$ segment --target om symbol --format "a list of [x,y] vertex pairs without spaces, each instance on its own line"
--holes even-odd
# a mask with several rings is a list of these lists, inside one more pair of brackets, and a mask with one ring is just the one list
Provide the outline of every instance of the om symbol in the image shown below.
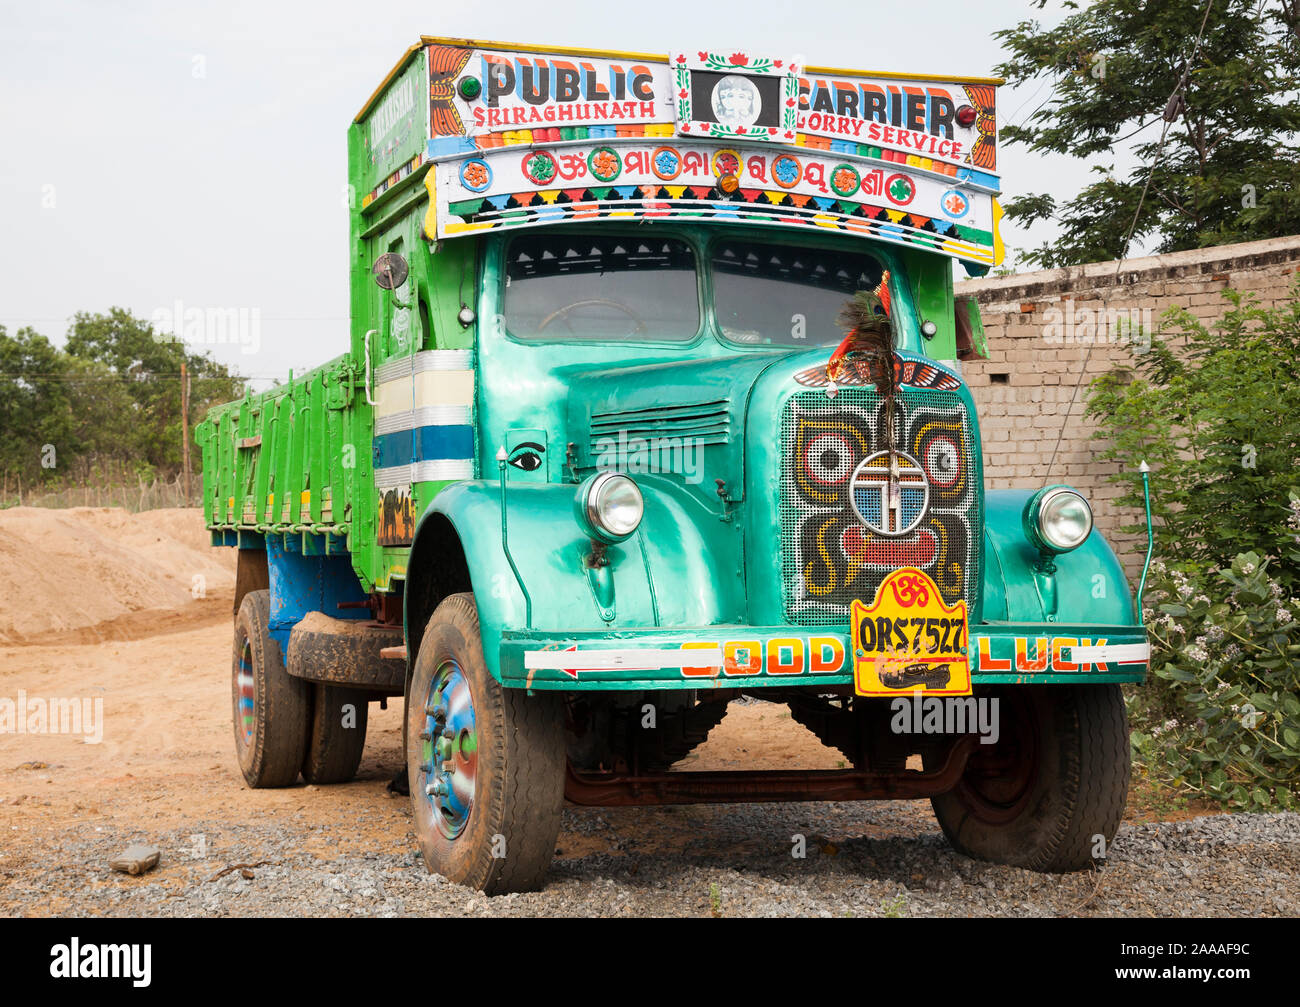
[[890,582],[890,586],[899,605],[903,607],[923,606],[929,604],[929,590],[921,577],[909,575],[895,577]]

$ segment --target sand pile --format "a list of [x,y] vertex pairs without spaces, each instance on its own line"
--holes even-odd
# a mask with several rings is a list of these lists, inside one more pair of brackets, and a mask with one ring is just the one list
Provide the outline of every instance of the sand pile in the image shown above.
[[236,550],[211,547],[200,509],[164,509],[133,514],[119,508],[48,509],[24,507],[0,511],[0,643],[39,639],[41,635],[85,628],[147,610],[176,610],[192,603],[196,576],[208,597],[233,591]]

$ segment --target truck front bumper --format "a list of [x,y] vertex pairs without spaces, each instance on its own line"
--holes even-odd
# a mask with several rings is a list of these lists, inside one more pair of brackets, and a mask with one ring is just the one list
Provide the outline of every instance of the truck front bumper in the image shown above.
[[[789,626],[711,626],[685,629],[651,627],[606,632],[518,631],[502,633],[499,661],[502,683],[509,687],[552,690],[627,690],[736,688],[849,685],[853,684],[853,656],[847,631]],[[1061,624],[1000,623],[971,625],[969,649],[973,683],[1118,683],[1143,681],[1149,665],[1149,644],[1143,627]]]

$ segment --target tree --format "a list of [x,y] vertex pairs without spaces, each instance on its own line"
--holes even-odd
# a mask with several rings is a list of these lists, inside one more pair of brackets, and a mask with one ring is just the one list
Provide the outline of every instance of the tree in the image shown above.
[[33,329],[21,328],[12,336],[0,325],[0,432],[0,465],[7,485],[16,485],[19,479],[29,486],[67,476],[77,461],[97,456],[126,457],[117,433],[132,406],[118,379],[103,365],[70,357]]
[[[996,33],[1009,57],[996,71],[1016,85],[1039,81],[1050,86],[1047,99],[1022,123],[1003,126],[1000,139],[1043,153],[1058,153],[1092,160],[1099,179],[1065,202],[1043,193],[1026,194],[1007,203],[1007,216],[1027,224],[1050,218],[1061,224],[1060,238],[1024,254],[1026,261],[1046,268],[1122,257],[1136,215],[1135,238],[1154,238],[1156,251],[1164,252],[1292,234],[1300,231],[1300,164],[1293,155],[1300,118],[1300,14],[1295,0],[1101,0],[1084,8],[1068,0],[1062,6],[1072,12],[1051,30],[1030,19]],[[1114,175],[1113,148],[1132,137],[1141,139],[1133,149],[1141,163],[1125,179]],[[1196,39],[1204,17],[1206,25],[1198,47]]]
[[190,352],[181,340],[155,332],[149,322],[137,318],[127,310],[114,307],[106,314],[76,313],[69,331],[65,350],[74,358],[106,367],[131,397],[135,410],[121,417],[123,443],[130,445],[134,455],[158,470],[175,471],[180,467],[182,434],[180,382],[181,363],[187,363],[192,388],[189,423],[190,431],[210,405],[237,399],[243,395],[243,380],[209,356]]
[[[12,336],[0,325],[0,433],[0,466],[7,480],[21,478],[30,484],[57,462],[59,452],[66,450],[69,458],[76,452],[71,443],[72,415],[69,384],[63,380],[68,370],[67,358],[41,334],[30,328],[21,328]],[[45,445],[53,445],[53,454],[47,449]]]
[[78,313],[74,318],[63,350],[37,331],[24,327],[12,335],[0,325],[0,472],[5,486],[86,482],[104,478],[104,463],[120,472],[120,465],[143,476],[174,474],[181,466],[182,442],[180,368],[184,361],[191,379],[190,432],[209,406],[242,397],[244,381],[207,355],[191,353],[182,342],[155,333],[149,324],[116,307],[106,314]]

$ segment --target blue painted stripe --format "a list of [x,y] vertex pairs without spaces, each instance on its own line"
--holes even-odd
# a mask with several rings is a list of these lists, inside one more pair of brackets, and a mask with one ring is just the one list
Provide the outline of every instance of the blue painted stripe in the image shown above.
[[427,155],[432,158],[465,153],[477,153],[478,149],[472,140],[467,137],[438,137],[427,140]]
[[469,425],[435,425],[383,434],[373,438],[374,468],[385,468],[429,460],[464,459],[473,457],[473,428]]
[[1000,190],[1000,179],[998,176],[977,170],[971,168],[969,181],[974,184],[986,187],[995,190]]

